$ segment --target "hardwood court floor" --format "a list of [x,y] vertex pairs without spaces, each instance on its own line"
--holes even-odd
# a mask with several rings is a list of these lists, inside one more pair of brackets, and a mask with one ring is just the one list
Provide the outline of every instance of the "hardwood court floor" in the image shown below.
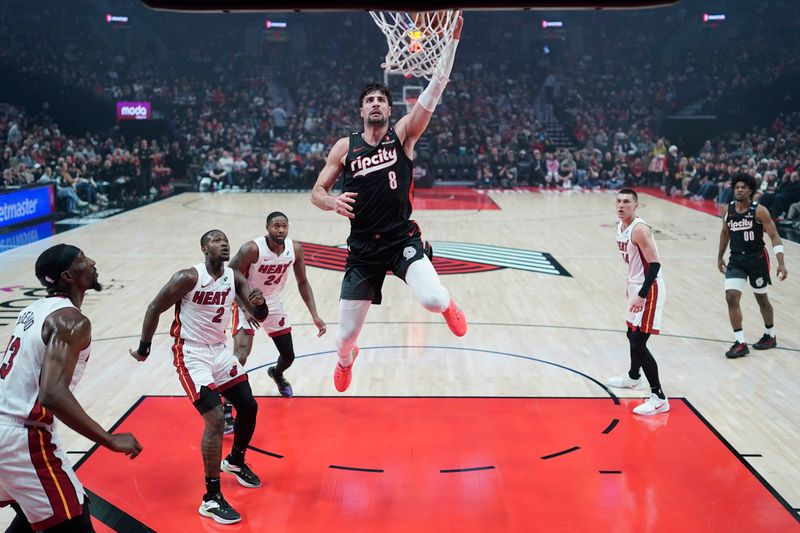
[[[623,317],[624,266],[614,241],[614,195],[605,193],[512,192],[487,194],[500,209],[420,210],[415,215],[426,239],[454,261],[475,257],[483,264],[505,267],[476,273],[445,275],[442,280],[466,312],[471,326],[465,338],[453,338],[441,318],[423,311],[400,280],[386,279],[383,305],[372,309],[361,336],[362,351],[347,396],[609,397],[597,382],[626,370],[628,359]],[[137,344],[145,307],[173,272],[200,262],[199,236],[213,227],[226,231],[233,248],[263,232],[265,214],[276,209],[288,214],[292,239],[333,248],[345,241],[348,223],[344,218],[314,209],[307,194],[184,194],[1,255],[0,335],[8,336],[15,313],[39,293],[32,269],[37,254],[56,241],[76,244],[96,260],[105,291],[87,296],[83,310],[93,321],[93,355],[77,396],[93,417],[109,428],[143,395],[181,395],[166,334],[172,316],[163,314],[149,362],[137,364],[126,351]],[[716,256],[721,219],[643,194],[639,214],[655,227],[668,293],[662,334],[648,343],[658,361],[666,394],[686,398],[735,450],[795,509],[800,506],[800,390],[796,383],[800,377],[800,245],[785,243],[789,278],[771,287],[779,348],[730,362],[723,355],[732,340]],[[334,336],[341,271],[309,266],[308,272],[321,316],[333,327],[319,340],[292,280],[287,285],[284,302],[292,322],[297,362],[287,374],[298,396],[333,396]],[[746,336],[750,344],[760,337],[762,325],[756,302],[748,290],[743,297]],[[277,353],[269,338],[258,336],[248,366],[252,369],[274,361]],[[273,396],[277,393],[262,366],[250,376],[255,394]],[[90,449],[87,440],[62,427],[62,438],[68,450],[79,452]],[[174,426],[184,422],[167,416],[152,423]],[[618,392],[622,397],[642,397],[642,391]],[[11,517],[5,509],[0,512],[0,527]],[[262,424],[256,433],[277,430]],[[158,454],[158,444],[143,452]],[[186,416],[195,416],[187,403]]]

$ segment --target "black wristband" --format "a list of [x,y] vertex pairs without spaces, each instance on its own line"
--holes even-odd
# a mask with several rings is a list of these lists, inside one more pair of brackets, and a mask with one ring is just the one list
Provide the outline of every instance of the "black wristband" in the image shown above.
[[642,298],[646,298],[650,290],[652,285],[656,279],[661,265],[657,262],[653,262],[648,265],[645,275],[645,278],[642,286],[639,292],[638,291],[638,296]]
[[261,321],[265,320],[268,316],[269,310],[266,302],[264,303],[253,307],[253,316],[256,320]]
[[145,357],[149,356],[152,342],[148,342],[140,341],[139,346],[137,350],[137,353],[141,356]]

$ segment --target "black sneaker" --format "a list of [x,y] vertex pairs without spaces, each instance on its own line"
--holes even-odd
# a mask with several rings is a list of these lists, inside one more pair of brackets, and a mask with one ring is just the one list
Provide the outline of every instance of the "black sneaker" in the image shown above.
[[736,358],[743,357],[750,353],[747,344],[736,341],[731,347],[725,354],[727,358],[732,359]]
[[765,350],[777,347],[776,337],[771,336],[765,333],[759,341],[753,344],[753,348],[757,350]]
[[228,435],[234,432],[234,424],[235,420],[232,414],[233,405],[227,402],[223,402],[224,418],[224,427],[223,434]]
[[268,376],[274,380],[278,388],[280,394],[285,397],[291,397],[293,394],[292,388],[289,382],[285,379],[283,375],[276,375],[275,371],[275,367],[268,367]]
[[212,518],[216,523],[224,524],[232,524],[241,521],[241,516],[237,511],[232,508],[224,498],[220,492],[210,497],[205,496],[198,510],[200,515]]
[[229,462],[231,456],[227,456],[221,463],[221,470],[228,473],[233,474],[241,485],[250,488],[256,488],[261,486],[261,480],[250,468],[247,464],[240,465],[236,465]]

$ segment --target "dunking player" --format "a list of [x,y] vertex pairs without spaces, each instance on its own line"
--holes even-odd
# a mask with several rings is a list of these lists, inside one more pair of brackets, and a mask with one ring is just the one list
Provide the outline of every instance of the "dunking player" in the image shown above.
[[[725,276],[725,292],[730,321],[734,332],[735,342],[725,355],[729,358],[743,357],[749,353],[742,329],[743,318],[740,306],[740,301],[745,282],[749,279],[765,325],[765,331],[761,339],[753,345],[753,349],[762,350],[777,347],[773,318],[773,308],[768,298],[767,291],[770,283],[769,258],[765,245],[763,235],[766,230],[770,238],[777,261],[777,275],[779,280],[785,279],[788,273],[784,263],[783,244],[768,209],[751,200],[755,187],[755,178],[746,174],[738,174],[731,180],[735,198],[728,206],[724,216],[719,245],[718,258],[718,268]],[[730,241],[730,254],[727,266],[723,257]]]
[[86,290],[101,290],[95,263],[75,246],[59,244],[45,250],[38,258],[35,267],[36,276],[45,287],[48,296],[31,304],[20,313],[0,364],[0,491],[0,505],[12,505],[17,514],[7,531],[14,532],[53,531],[65,532],[94,531],[90,521],[88,501],[53,428],[55,418],[87,438],[112,450],[135,458],[143,449],[130,433],[112,435],[99,426],[84,410],[72,393],[84,372],[91,348],[91,323],[80,311]]
[[629,340],[631,365],[628,374],[609,378],[609,385],[620,388],[637,388],[642,384],[640,370],[643,370],[651,389],[651,396],[632,410],[640,415],[652,415],[669,411],[669,402],[662,390],[656,361],[646,345],[650,335],[659,333],[663,309],[666,297],[666,289],[661,273],[658,252],[651,228],[635,214],[638,207],[638,194],[630,189],[622,189],[617,194],[616,207],[619,220],[616,241],[628,268],[627,291],[627,336]]
[[[281,395],[290,398],[293,393],[291,385],[284,377],[284,372],[291,366],[295,357],[291,333],[291,325],[279,298],[289,276],[288,272],[291,266],[294,272],[299,292],[309,311],[320,337],[326,332],[326,324],[318,315],[312,289],[307,278],[302,245],[288,238],[289,223],[286,215],[280,212],[271,212],[266,219],[266,235],[245,243],[229,263],[230,267],[243,273],[246,277],[251,288],[259,288],[263,293],[270,311],[268,319],[259,324],[249,313],[235,304],[233,314],[234,353],[243,367],[252,349],[254,330],[261,327],[272,339],[279,353],[277,365],[268,369],[268,374],[275,382]],[[225,402],[226,434],[232,427],[231,404]]]
[[[260,487],[261,481],[244,461],[244,454],[255,429],[257,406],[245,372],[241,371],[238,359],[227,349],[225,329],[230,322],[233,300],[238,296],[247,310],[260,321],[267,317],[268,309],[260,290],[249,288],[243,274],[224,265],[230,256],[228,239],[221,230],[210,230],[201,237],[201,248],[206,260],[190,268],[176,272],[147,308],[138,349],[129,353],[140,362],[146,360],[161,314],[174,304],[175,316],[170,332],[175,339],[173,347],[174,363],[182,386],[204,420],[205,426],[201,444],[205,475],[206,491],[198,512],[224,525],[241,521],[241,516],[226,502],[221,493],[219,476],[220,470],[233,474],[241,485],[252,488]],[[233,404],[238,414],[235,425],[233,445],[230,453],[222,462],[223,412],[220,394]]]
[[[467,324],[463,312],[458,309],[440,280],[427,255],[430,247],[423,245],[419,226],[411,220],[413,188],[412,163],[414,145],[425,130],[448,80],[464,19],[459,17],[451,42],[444,50],[432,79],[409,114],[400,119],[393,129],[389,125],[392,102],[389,88],[379,83],[366,84],[360,96],[359,105],[365,131],[338,140],[333,147],[312,191],[312,203],[323,210],[331,210],[350,219],[351,227],[345,273],[341,287],[336,347],[339,359],[334,375],[335,388],[342,393],[347,389],[352,378],[352,364],[358,354],[357,339],[371,303],[381,304],[381,290],[387,269],[404,280],[420,303],[429,311],[442,313],[450,329],[458,336],[466,334]],[[330,192],[340,173],[343,174],[343,193],[333,197]]]

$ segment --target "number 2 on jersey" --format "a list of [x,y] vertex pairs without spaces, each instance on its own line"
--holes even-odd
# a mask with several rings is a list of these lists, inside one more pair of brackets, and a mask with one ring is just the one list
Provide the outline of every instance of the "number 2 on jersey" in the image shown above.
[[3,362],[1,367],[0,365],[0,379],[5,379],[12,367],[14,359],[20,349],[21,339],[17,337],[12,336],[6,349],[2,360]]

